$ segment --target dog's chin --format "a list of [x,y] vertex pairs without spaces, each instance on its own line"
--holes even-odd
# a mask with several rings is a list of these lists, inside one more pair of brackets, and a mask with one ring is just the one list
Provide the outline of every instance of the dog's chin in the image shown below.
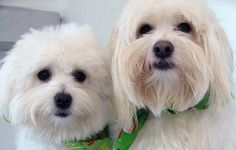
[[55,117],[62,118],[66,118],[71,116],[72,114],[71,110],[56,110],[54,114]]
[[65,112],[63,112],[55,114],[47,119],[49,119],[49,122],[47,123],[51,124],[51,125],[53,128],[58,127],[70,127],[70,126],[74,121],[74,120],[79,118],[79,117],[74,115],[71,113],[69,114]]
[[61,118],[65,118],[70,116],[70,113],[65,112],[61,112],[59,113],[55,113],[55,116]]
[[154,66],[154,68],[161,71],[165,71],[175,68],[175,64],[171,61],[165,60],[166,59],[162,59],[157,62],[155,62],[153,66]]
[[[68,140],[72,140],[76,139],[78,140],[85,139],[91,135],[97,133],[104,128],[111,116],[111,114],[107,113],[110,108],[108,110],[108,107],[104,106],[103,109],[98,110],[96,113],[90,115],[89,112],[85,111],[81,111],[79,112],[74,109],[71,109],[67,111],[61,111],[55,110],[50,112],[46,114],[43,112],[38,112],[35,119],[36,120],[36,124],[35,125],[29,124],[26,126],[34,130],[37,135],[40,139],[42,138],[48,140],[53,140],[51,141],[56,142],[60,143]],[[42,114],[44,113],[44,117]]]

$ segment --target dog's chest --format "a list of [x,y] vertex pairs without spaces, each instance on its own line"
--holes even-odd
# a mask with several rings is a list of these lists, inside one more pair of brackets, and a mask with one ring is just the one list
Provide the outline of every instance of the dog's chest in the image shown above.
[[139,134],[137,138],[131,147],[131,150],[184,150],[211,150],[232,149],[236,149],[236,144],[234,144],[236,140],[233,141],[227,140],[236,138],[234,134],[230,135],[230,131],[231,132],[235,133],[235,121],[226,123],[224,122],[230,118],[215,115],[211,114],[206,114],[190,112],[190,113],[179,116],[166,115],[158,119],[151,116],[149,118],[146,122]]

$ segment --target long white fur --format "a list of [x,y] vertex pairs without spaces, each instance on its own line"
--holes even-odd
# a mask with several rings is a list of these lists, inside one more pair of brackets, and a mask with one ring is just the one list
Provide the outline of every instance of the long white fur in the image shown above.
[[[233,56],[226,35],[212,12],[203,0],[131,0],[125,8],[123,13],[112,35],[110,46],[112,50],[112,75],[116,100],[118,124],[117,130],[123,127],[129,129],[132,122],[132,118],[138,108],[147,107],[151,110],[151,114],[142,129],[131,149],[138,150],[142,150],[146,149],[151,150],[161,149],[170,150],[176,149],[199,150],[236,149],[236,117],[233,116],[236,112],[236,107],[233,97],[232,73],[233,63]],[[166,71],[161,71],[150,67],[156,59],[153,54],[152,49],[155,43],[161,40],[165,40],[169,41],[175,46],[175,50],[171,59],[176,65],[174,69]],[[190,108],[195,105],[203,98],[208,90],[210,93],[210,105],[208,109],[203,111],[186,111]],[[141,25],[146,23],[150,24],[155,28],[152,32],[140,38],[137,36],[137,32]],[[191,24],[193,28],[193,32],[189,34],[174,30],[180,22],[187,22]],[[179,116],[174,116],[162,112],[171,107],[182,112]]]
[[[64,141],[77,139],[78,140],[86,138],[102,130],[109,122],[112,116],[111,110],[112,104],[111,98],[112,94],[111,81],[106,58],[95,37],[88,25],[80,26],[73,23],[54,27],[46,27],[41,30],[34,30],[22,36],[22,39],[17,42],[14,48],[10,50],[3,62],[0,72],[0,109],[4,110],[4,114],[10,119],[11,123],[19,128],[17,139],[17,150],[62,150],[66,149],[63,144]],[[66,118],[59,118],[54,115],[55,106],[53,98],[57,93],[65,91],[71,94],[73,98],[72,109],[71,107],[72,114]],[[37,73],[43,68],[49,68],[52,72],[52,77],[50,81],[46,83],[41,82],[37,77]],[[83,83],[76,82],[71,72],[77,69],[80,69],[86,72],[87,78]]]

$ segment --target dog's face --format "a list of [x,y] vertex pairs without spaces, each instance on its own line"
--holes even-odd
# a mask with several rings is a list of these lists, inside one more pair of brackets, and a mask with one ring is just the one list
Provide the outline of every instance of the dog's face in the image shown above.
[[101,130],[102,130],[111,117],[111,108],[111,87],[109,73],[105,58],[88,26],[79,27],[71,24],[58,27],[45,29],[41,31],[34,31],[24,36],[8,54],[1,69],[0,78],[1,76],[1,106],[8,112],[10,121],[14,124],[19,124],[31,128],[35,128],[39,135],[60,141],[63,140],[84,138]]
[[[218,97],[222,98],[220,103],[230,97],[230,82],[232,62],[231,52],[223,31],[217,24],[214,16],[202,0],[197,0],[131,0],[131,2],[127,5],[114,33],[111,43],[111,48],[114,49],[113,56],[112,72],[115,89],[118,109],[127,108],[127,112],[118,110],[121,116],[125,116],[134,107],[148,107],[155,115],[159,115],[162,111],[168,108],[173,108],[180,111],[183,111],[197,104],[204,96],[208,90],[211,92],[211,99]],[[216,93],[221,89],[223,96]]]

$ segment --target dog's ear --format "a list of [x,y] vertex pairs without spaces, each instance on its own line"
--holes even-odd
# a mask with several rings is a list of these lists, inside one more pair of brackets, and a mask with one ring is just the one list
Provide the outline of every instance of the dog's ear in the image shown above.
[[8,117],[8,113],[10,100],[13,95],[13,92],[12,85],[14,81],[14,80],[13,76],[15,72],[14,71],[11,66],[12,66],[8,60],[11,59],[7,56],[2,62],[1,64],[0,73],[0,115],[4,115],[4,116]]
[[211,84],[209,88],[210,88],[211,96],[212,100],[211,103],[222,106],[224,103],[228,103],[232,98],[232,83],[233,61],[233,54],[226,35],[224,31],[220,25],[216,24],[213,24],[207,28],[203,33],[201,38],[203,41],[203,45],[205,52],[206,57],[210,66],[212,74]]
[[[122,73],[121,72],[119,54],[121,50],[120,48],[121,48],[124,43],[121,42],[118,36],[118,32],[119,28],[117,27],[115,27],[112,33],[109,43],[108,47],[110,56],[111,56],[111,69],[113,84],[114,93],[115,97],[115,101],[114,103],[116,110],[116,119],[120,121],[117,122],[122,124],[120,125],[128,129],[132,122],[133,110],[128,100],[128,98],[124,91],[124,89],[122,86],[121,82],[122,78],[120,75],[124,74]],[[117,44],[119,43],[120,45],[118,46]]]
[[135,107],[129,102],[128,97],[125,93],[124,90],[124,88],[122,88],[122,84],[120,84],[121,80],[120,82],[118,75],[120,75],[115,73],[118,72],[113,70],[117,68],[115,67],[114,66],[112,73],[117,75],[112,75],[113,81],[114,90],[115,100],[114,104],[116,109],[116,119],[118,123],[122,123],[117,126],[119,126],[123,127],[128,132],[131,127],[133,122],[133,118],[135,114]]

